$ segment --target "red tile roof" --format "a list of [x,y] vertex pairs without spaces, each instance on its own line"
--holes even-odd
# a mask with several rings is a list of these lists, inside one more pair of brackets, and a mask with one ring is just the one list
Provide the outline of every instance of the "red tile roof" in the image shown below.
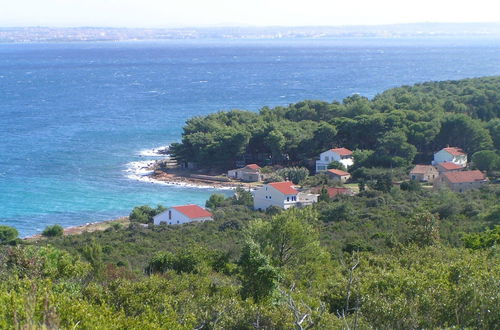
[[440,162],[442,163],[438,163],[438,165],[446,170],[453,170],[462,169],[463,167],[454,163],[450,162]]
[[428,172],[428,171],[433,169],[435,167],[431,165],[415,165],[415,167],[411,170],[410,174],[424,174]]
[[443,175],[447,178],[449,182],[454,183],[465,183],[483,181],[487,180],[486,176],[480,171],[478,170],[474,170],[470,171],[447,172],[446,171]]
[[466,154],[461,148],[455,147],[448,147],[441,149],[444,150],[451,154],[451,155],[458,156],[462,155],[466,155]]
[[327,189],[329,197],[332,198],[338,195],[343,195],[347,194],[348,195],[352,194],[352,190],[351,190],[347,188],[337,188],[329,187]]
[[246,168],[256,170],[261,169],[261,167],[256,164],[249,164],[244,167]]
[[[338,195],[354,195],[353,191],[351,189],[343,187],[326,187],[329,197],[332,198]],[[322,189],[322,187],[316,187],[311,190],[311,191],[316,194],[320,194]]]
[[335,148],[330,150],[342,156],[352,155],[353,152],[351,150],[344,148]]
[[269,183],[270,187],[271,186],[282,193],[286,195],[294,195],[298,194],[299,190],[298,192],[294,187],[293,189],[293,183],[289,181],[284,181],[286,182],[277,182]]
[[340,170],[336,169],[328,169],[330,170],[326,170],[331,173],[339,176],[343,176],[350,175],[350,173]]
[[192,219],[196,218],[211,217],[212,217],[212,213],[204,209],[197,205],[191,204],[187,205],[177,206],[172,207],[182,213],[188,217]]

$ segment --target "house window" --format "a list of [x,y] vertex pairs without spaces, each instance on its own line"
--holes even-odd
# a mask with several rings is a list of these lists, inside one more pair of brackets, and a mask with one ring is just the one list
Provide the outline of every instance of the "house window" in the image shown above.
[[177,224],[179,224],[179,220],[177,220]]
[[169,220],[173,219],[172,218],[172,213],[170,209],[169,211]]
[[325,161],[329,161],[329,157],[327,156],[325,156]]
[[290,201],[290,197],[287,196],[287,202]]

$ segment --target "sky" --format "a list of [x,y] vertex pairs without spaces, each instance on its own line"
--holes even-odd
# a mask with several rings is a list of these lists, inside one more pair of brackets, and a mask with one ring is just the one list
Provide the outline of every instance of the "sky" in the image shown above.
[[192,27],[215,26],[305,26],[369,25],[432,22],[500,22],[500,0],[412,0],[248,0],[244,1],[236,0],[0,0],[0,27],[34,26],[72,27],[79,26],[120,27]]

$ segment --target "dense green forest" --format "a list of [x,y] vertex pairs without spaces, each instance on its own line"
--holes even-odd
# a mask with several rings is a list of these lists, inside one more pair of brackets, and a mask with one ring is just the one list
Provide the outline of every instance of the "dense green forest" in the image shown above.
[[[129,226],[114,225],[104,231],[61,237],[58,225],[47,228],[44,240],[32,241],[19,240],[15,229],[0,225],[0,329],[67,329],[382,329],[461,328],[498,329],[500,322],[500,186],[494,183],[460,194],[445,189],[429,190],[417,183],[396,185],[380,180],[356,195],[322,199],[311,207],[283,211],[274,207],[262,212],[252,210],[252,195],[240,188],[232,198],[214,194],[207,202],[214,214],[214,221],[173,226],[151,224],[152,216],[165,208],[161,206],[141,206],[131,210]],[[402,172],[417,157],[427,159],[435,149],[446,143],[462,147],[470,153],[490,151],[498,158],[500,78],[482,78],[454,82],[430,83],[390,90],[370,100],[357,96],[346,99],[342,104],[307,101],[286,108],[264,109],[259,114],[241,111],[216,114],[187,121],[182,144],[175,146],[178,157],[193,147],[203,159],[184,158],[190,161],[215,162],[220,169],[241,158],[233,158],[227,150],[238,150],[237,157],[252,157],[302,165],[318,151],[332,145],[321,145],[325,140],[357,150],[357,159],[364,164],[356,169],[360,177]],[[320,175],[304,179],[304,185],[331,184]],[[392,169],[382,173],[380,168],[393,165]],[[383,156],[374,158],[374,150]]]
[[172,151],[179,161],[196,163],[199,167],[224,170],[233,167],[238,160],[248,163],[296,165],[311,166],[310,160],[318,156],[320,152],[332,147],[345,147],[355,151],[355,167],[403,167],[415,162],[429,162],[434,152],[447,145],[462,147],[470,156],[478,151],[500,149],[500,76],[455,81],[432,82],[391,89],[378,95],[371,100],[359,95],[348,96],[342,102],[304,101],[286,107],[262,108],[259,113],[237,110],[189,119],[185,125],[181,143],[172,145]]

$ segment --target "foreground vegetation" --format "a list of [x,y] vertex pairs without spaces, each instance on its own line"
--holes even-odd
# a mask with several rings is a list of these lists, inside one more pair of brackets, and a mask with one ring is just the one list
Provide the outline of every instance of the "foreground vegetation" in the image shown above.
[[0,328],[42,327],[87,328],[249,329],[254,328],[421,328],[464,327],[491,329],[499,325],[500,233],[500,209],[497,204],[500,192],[495,185],[460,195],[448,191],[404,191],[394,187],[388,193],[372,190],[357,195],[319,203],[312,207],[299,210],[260,212],[250,210],[242,199],[228,198],[214,205],[215,221],[177,226],[144,226],[134,221],[127,227],[114,226],[105,231],[53,238],[34,244],[5,241],[0,254]]

